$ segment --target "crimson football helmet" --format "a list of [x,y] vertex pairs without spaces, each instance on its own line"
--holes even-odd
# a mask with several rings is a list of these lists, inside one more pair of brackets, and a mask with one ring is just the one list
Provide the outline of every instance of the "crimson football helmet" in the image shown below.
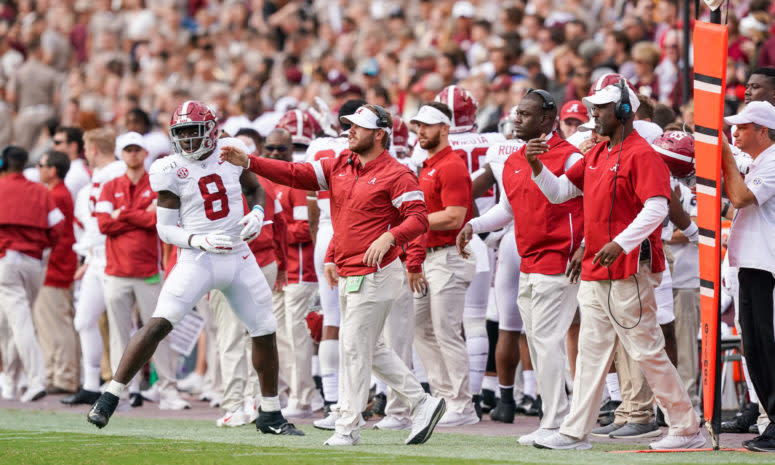
[[[189,100],[178,106],[172,115],[169,129],[172,142],[176,152],[189,159],[196,160],[215,149],[219,133],[218,129],[216,113],[213,108],[200,101],[193,101]],[[194,126],[197,130],[197,135],[193,136],[184,134],[183,130]],[[188,147],[184,149],[184,144]]]
[[625,78],[621,74],[615,73],[606,73],[601,76],[594,82],[590,88],[589,93],[590,96],[603,89],[611,85],[619,85],[622,79],[623,79],[629,88],[637,95],[637,93],[631,83]]
[[678,179],[691,177],[695,172],[695,162],[694,139],[691,134],[681,131],[668,131],[657,138],[652,145],[655,150],[660,153],[668,167],[672,176]]
[[455,85],[444,87],[435,97],[435,101],[446,104],[450,109],[453,115],[449,133],[457,133],[474,131],[476,126],[475,119],[478,108],[478,104],[469,91]]
[[398,158],[403,158],[409,155],[410,149],[408,140],[409,136],[409,130],[407,126],[399,116],[393,116],[393,125],[392,136],[394,149]]
[[278,122],[276,127],[286,129],[291,133],[293,144],[309,145],[321,130],[321,127],[314,117],[306,111],[297,109],[287,111]]

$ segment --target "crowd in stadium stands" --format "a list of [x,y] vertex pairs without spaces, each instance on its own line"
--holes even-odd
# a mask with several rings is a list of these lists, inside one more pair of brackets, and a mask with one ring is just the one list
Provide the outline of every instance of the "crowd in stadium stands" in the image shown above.
[[[588,437],[637,438],[664,436],[652,448],[703,448],[699,344],[701,294],[694,162],[693,43],[684,61],[684,4],[691,22],[710,18],[706,4],[673,0],[375,0],[370,2],[313,0],[0,0],[0,325],[0,396],[27,403],[55,394],[67,405],[95,405],[88,419],[102,428],[116,406],[106,407],[104,391],[132,408],[187,409],[193,397],[219,408],[217,427],[255,423],[265,434],[304,434],[285,420],[314,418],[315,427],[335,431],[327,445],[356,445],[361,418],[377,417],[377,429],[412,430],[406,444],[425,442],[434,428],[476,424],[484,417],[511,424],[522,415],[542,417],[540,427],[519,443],[554,449],[588,449]],[[775,102],[775,1],[733,0],[722,10],[729,32],[725,97],[725,124],[724,167],[729,195],[721,205],[724,219],[746,211],[722,271],[723,336],[750,333],[767,318],[736,315],[762,296],[738,291],[738,264],[741,288],[772,286],[775,257],[764,257],[753,275],[740,245],[742,227],[766,250],[774,199],[761,196],[775,183],[769,110]],[[232,208],[261,234],[242,233],[262,272],[242,280],[274,315],[257,310],[251,326],[234,288],[215,283],[185,316],[170,311],[172,298],[186,299],[195,277],[165,280],[194,247],[209,255],[223,252],[197,223],[224,219]],[[743,444],[751,450],[775,452],[775,382],[767,371],[775,345],[771,334],[756,337],[754,364],[741,357],[746,391],[720,431],[756,435]],[[362,170],[362,181],[391,194],[390,201],[349,205],[327,173]],[[134,340],[175,326],[171,335],[147,354],[138,376],[117,384],[113,376],[134,375],[126,360],[140,360]],[[240,177],[245,211],[230,201],[221,178],[224,160],[247,167]],[[349,293],[380,291],[379,279],[397,279],[396,293],[369,306]],[[180,207],[180,228],[192,234],[181,242],[166,239],[164,214]],[[373,238],[357,216],[379,210],[387,234]],[[376,332],[367,334],[346,308],[368,308]],[[202,219],[185,212],[188,187],[202,197]],[[589,173],[610,159],[613,187]],[[265,337],[275,321],[278,357],[273,366]],[[278,163],[307,162],[286,173]],[[373,159],[384,147],[394,160]],[[366,191],[354,176],[352,193]]]

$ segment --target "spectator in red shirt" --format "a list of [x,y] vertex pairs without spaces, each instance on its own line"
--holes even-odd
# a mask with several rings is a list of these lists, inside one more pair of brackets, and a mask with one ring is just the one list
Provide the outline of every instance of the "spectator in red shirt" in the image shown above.
[[418,144],[429,153],[421,170],[419,180],[428,209],[429,232],[425,236],[427,256],[425,260],[424,271],[427,278],[427,292],[415,300],[415,347],[425,369],[432,390],[446,400],[449,409],[439,422],[439,426],[457,426],[477,423],[479,419],[474,409],[469,382],[469,364],[467,347],[461,332],[466,291],[475,273],[475,261],[473,257],[463,257],[456,253],[455,242],[458,231],[472,216],[472,182],[465,162],[449,146],[448,135],[452,114],[448,106],[438,102],[423,104],[411,123],[418,126]]
[[73,246],[75,241],[73,225],[74,211],[73,201],[64,181],[70,167],[70,161],[67,154],[59,151],[50,151],[42,156],[38,164],[40,181],[48,187],[55,204],[64,216],[59,238],[49,257],[44,283],[38,294],[33,312],[35,325],[46,366],[47,393],[77,392],[79,384],[80,353],[77,334],[73,322],[74,314],[72,285],[78,262]]
[[591,447],[587,438],[597,418],[604,380],[611,364],[617,339],[639,366],[671,423],[668,436],[649,445],[654,449],[692,449],[704,447],[706,441],[699,430],[698,417],[674,367],[665,352],[663,335],[656,318],[657,308],[654,291],[660,280],[665,261],[660,237],[662,222],[667,215],[670,192],[669,172],[661,158],[633,128],[634,115],[640,105],[636,94],[621,75],[611,75],[600,82],[596,93],[583,99],[595,121],[595,132],[610,138],[609,142],[598,144],[559,178],[537,158],[549,149],[542,138],[528,141],[526,156],[533,173],[533,179],[552,203],[560,203],[583,194],[585,251],[582,262],[578,299],[583,311],[573,396],[570,411],[557,432],[534,441],[537,447],[555,449],[587,449]]
[[[144,139],[139,133],[130,132],[116,138],[116,148],[126,165],[126,173],[105,184],[95,209],[100,232],[106,235],[105,298],[109,325],[111,369],[115,372],[128,343],[132,326],[134,305],[138,308],[141,321],[147,322],[154,312],[161,288],[161,246],[156,230],[156,194],[151,187],[148,174],[143,166],[147,153]],[[176,358],[167,340],[161,342],[153,357],[161,395],[160,408],[174,410],[190,408],[189,404],[177,395],[175,368]]]
[[[380,106],[364,105],[351,115],[342,117],[343,122],[351,124],[348,140],[352,154],[308,163],[292,163],[251,156],[229,147],[224,148],[221,158],[280,184],[311,191],[329,190],[331,195],[331,212],[334,234],[326,259],[325,273],[331,287],[338,281],[341,311],[340,343],[341,361],[339,411],[334,434],[325,444],[350,446],[359,443],[361,414],[367,403],[370,376],[372,371],[409,403],[413,422],[406,444],[420,444],[428,440],[445,409],[444,400],[425,394],[416,378],[394,351],[386,346],[381,336],[385,320],[394,301],[405,284],[404,269],[398,259],[400,248],[427,230],[426,208],[415,175],[388,154],[393,122],[390,114]],[[417,280],[410,282],[414,290],[420,289],[422,284]]]
[[0,170],[6,173],[0,179],[0,318],[7,322],[0,327],[0,348],[5,360],[19,359],[28,381],[28,389],[20,398],[22,402],[36,401],[46,395],[46,377],[45,366],[32,321],[31,304],[38,293],[45,269],[43,265],[43,252],[57,242],[61,223],[64,217],[61,211],[57,208],[49,191],[45,186],[27,180],[22,173],[28,160],[28,152],[19,146],[8,146],[3,149]]

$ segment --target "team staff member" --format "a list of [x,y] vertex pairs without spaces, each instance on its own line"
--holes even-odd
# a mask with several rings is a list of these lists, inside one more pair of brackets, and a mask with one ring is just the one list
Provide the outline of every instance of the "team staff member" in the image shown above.
[[609,143],[599,143],[561,177],[556,176],[537,158],[548,149],[544,139],[529,140],[525,153],[535,181],[550,201],[559,203],[583,194],[585,253],[582,261],[581,280],[578,297],[583,311],[579,339],[579,348],[571,409],[557,433],[534,441],[537,447],[556,449],[587,449],[591,447],[587,437],[596,421],[604,380],[612,361],[617,337],[629,355],[638,363],[661,406],[671,421],[669,435],[649,445],[655,449],[676,449],[704,447],[705,440],[699,431],[698,419],[676,370],[665,353],[663,335],[656,318],[656,303],[654,289],[658,284],[665,264],[660,236],[662,222],[667,215],[670,186],[668,169],[657,153],[633,128],[633,117],[638,105],[638,99],[620,75],[610,75],[597,86],[599,90],[582,101],[591,108],[596,133],[610,137]]
[[28,152],[19,146],[8,146],[3,149],[0,164],[0,170],[7,172],[0,179],[0,350],[5,360],[12,360],[18,356],[28,382],[28,389],[21,397],[22,402],[36,401],[46,395],[46,376],[44,360],[36,337],[32,319],[31,308],[43,279],[43,251],[56,243],[60,235],[61,223],[64,217],[56,205],[49,190],[43,185],[27,180],[22,173],[28,160]]
[[[469,222],[461,231],[457,238],[458,250],[465,255],[464,247],[474,234],[503,228],[515,218],[526,219],[532,216],[547,219],[540,222],[525,220],[517,222],[515,229],[517,249],[521,257],[518,304],[525,328],[531,358],[534,362],[538,390],[542,398],[543,415],[539,429],[519,439],[520,444],[533,445],[534,441],[557,431],[570,406],[564,380],[567,360],[565,339],[576,310],[577,284],[569,282],[565,274],[569,261],[581,242],[583,230],[582,198],[575,198],[558,205],[552,204],[529,177],[530,171],[525,160],[525,145],[507,159],[503,169],[504,196],[499,204],[484,215]],[[539,156],[544,166],[556,175],[564,173],[582,157],[576,148],[562,139],[553,129],[557,111],[556,105],[550,94],[540,91],[530,91],[520,102],[515,119],[517,136],[523,140],[531,140],[541,137],[547,143],[547,151]]]
[[734,135],[738,147],[749,154],[754,160],[744,180],[737,168],[731,149],[727,143],[722,144],[723,168],[726,191],[733,205],[738,211],[730,233],[728,244],[730,266],[739,268],[739,318],[750,376],[761,405],[771,422],[760,436],[743,442],[743,446],[754,451],[775,452],[775,374],[772,369],[772,355],[775,351],[773,291],[775,287],[775,250],[770,241],[775,234],[775,107],[768,102],[755,101],[749,104],[737,115],[725,118],[726,123],[738,125]]
[[[152,189],[144,164],[147,153],[143,137],[139,133],[129,132],[116,138],[116,148],[126,165],[126,174],[105,183],[95,209],[100,232],[106,235],[105,300],[108,315],[111,370],[115,373],[128,342],[132,325],[133,310],[136,303],[142,322],[148,322],[154,311],[161,288],[160,243],[156,230],[156,203],[157,195]],[[189,404],[177,395],[175,369],[175,356],[167,340],[161,342],[153,357],[153,362],[159,378],[159,388],[161,393],[160,408],[174,410],[190,408]]]
[[63,214],[61,234],[49,257],[44,283],[35,302],[34,313],[35,326],[46,366],[47,391],[51,393],[62,392],[76,393],[79,383],[79,355],[78,336],[73,325],[74,312],[72,286],[78,260],[73,248],[75,241],[73,226],[74,210],[73,201],[65,182],[70,166],[70,161],[67,154],[57,151],[50,151],[42,156],[38,166],[41,182],[47,185],[56,206]]
[[393,303],[406,283],[399,259],[400,247],[423,233],[427,228],[426,208],[415,176],[393,158],[387,151],[392,123],[389,113],[380,107],[364,104],[351,115],[343,117],[342,121],[352,125],[348,137],[352,154],[308,163],[290,163],[247,155],[239,150],[225,148],[220,157],[277,183],[312,191],[329,190],[331,194],[331,213],[334,235],[327,256],[326,275],[332,286],[338,273],[341,311],[340,342],[340,391],[339,402],[340,418],[336,421],[335,434],[326,441],[327,445],[353,445],[360,441],[359,431],[362,412],[366,406],[372,370],[410,404],[414,425],[405,443],[418,444],[427,441],[445,409],[444,400],[426,395],[416,378],[393,350],[386,347],[381,337],[384,322]]
[[475,259],[455,253],[455,238],[462,225],[472,217],[472,184],[465,162],[453,152],[448,140],[452,112],[446,104],[431,102],[421,106],[417,115],[410,121],[418,126],[418,144],[429,154],[420,172],[419,180],[428,208],[429,232],[425,236],[427,256],[424,265],[424,272],[428,282],[428,291],[415,300],[415,348],[420,358],[433,391],[445,399],[448,409],[438,425],[451,426],[474,424],[480,421],[474,410],[469,381],[468,351],[461,332],[465,294],[475,272]]

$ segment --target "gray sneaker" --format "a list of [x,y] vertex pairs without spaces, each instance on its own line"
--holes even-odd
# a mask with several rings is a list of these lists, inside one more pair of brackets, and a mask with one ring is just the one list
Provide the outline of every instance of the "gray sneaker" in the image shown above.
[[611,423],[607,425],[595,428],[596,429],[591,430],[590,435],[598,437],[604,437],[608,438],[610,434],[625,426],[624,424]]
[[646,424],[628,423],[622,427],[610,433],[609,437],[617,439],[620,438],[643,438],[660,436],[662,433],[658,425],[654,422]]

